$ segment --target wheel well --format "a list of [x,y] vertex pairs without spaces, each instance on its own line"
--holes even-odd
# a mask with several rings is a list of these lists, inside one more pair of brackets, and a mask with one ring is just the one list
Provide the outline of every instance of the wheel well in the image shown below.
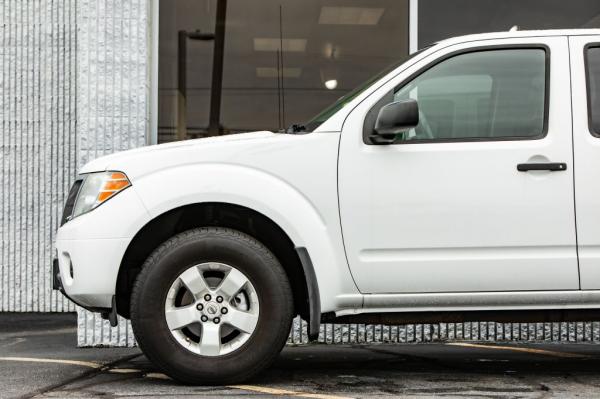
[[285,270],[291,285],[294,302],[295,313],[307,320],[309,315],[307,284],[302,265],[293,243],[284,231],[272,220],[260,213],[248,208],[236,205],[223,203],[203,203],[184,206],[167,212],[157,217],[148,223],[138,232],[129,245],[122,260],[117,279],[116,290],[116,304],[118,314],[126,318],[130,318],[130,296],[132,288],[144,262],[153,251],[161,244],[178,233],[194,228],[211,226],[232,228],[252,236],[265,245],[277,258]]

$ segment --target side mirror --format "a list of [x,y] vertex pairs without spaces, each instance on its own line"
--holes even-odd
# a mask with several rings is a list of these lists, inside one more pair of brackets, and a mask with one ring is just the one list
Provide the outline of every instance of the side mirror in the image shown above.
[[390,144],[394,142],[397,135],[411,129],[416,127],[419,122],[419,110],[417,101],[413,99],[404,100],[393,102],[382,107],[379,112],[375,124],[373,133],[370,137],[371,141],[376,144]]

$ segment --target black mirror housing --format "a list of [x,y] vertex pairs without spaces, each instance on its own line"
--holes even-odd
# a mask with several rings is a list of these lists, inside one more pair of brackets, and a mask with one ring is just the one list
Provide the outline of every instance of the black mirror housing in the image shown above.
[[393,102],[382,107],[379,112],[376,121],[373,134],[370,139],[376,144],[391,144],[395,139],[397,135],[417,126],[419,122],[419,110],[417,101],[412,99]]

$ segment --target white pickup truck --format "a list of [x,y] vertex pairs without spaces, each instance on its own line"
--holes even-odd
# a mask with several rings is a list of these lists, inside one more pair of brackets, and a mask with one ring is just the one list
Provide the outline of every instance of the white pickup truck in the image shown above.
[[84,166],[69,195],[57,237],[53,285],[82,307],[100,312],[115,325],[118,314],[132,321],[136,339],[145,354],[168,375],[188,383],[228,383],[244,380],[268,366],[286,342],[294,315],[307,319],[309,338],[317,338],[321,321],[384,323],[482,319],[526,321],[600,319],[600,30],[570,30],[490,33],[449,39],[427,48],[363,85],[302,126],[296,125],[284,133],[258,132],[152,146],[103,157]]

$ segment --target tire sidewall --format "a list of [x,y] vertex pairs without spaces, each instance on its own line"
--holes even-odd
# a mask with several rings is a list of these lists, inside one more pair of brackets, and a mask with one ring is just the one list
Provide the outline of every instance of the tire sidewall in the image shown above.
[[[143,279],[132,301],[132,319],[134,330],[139,346],[148,357],[168,374],[186,382],[224,382],[237,380],[253,374],[272,360],[285,344],[291,324],[292,308],[289,284],[281,266],[274,256],[262,245],[250,237],[237,231],[214,229],[197,229],[180,234],[161,246],[148,260],[143,272],[139,277]],[[259,303],[259,316],[257,325],[251,337],[239,348],[225,355],[212,357],[199,355],[190,351],[177,342],[167,326],[165,315],[165,303],[168,291],[177,277],[191,266],[208,262],[218,262],[234,267],[245,275],[255,288]]]

